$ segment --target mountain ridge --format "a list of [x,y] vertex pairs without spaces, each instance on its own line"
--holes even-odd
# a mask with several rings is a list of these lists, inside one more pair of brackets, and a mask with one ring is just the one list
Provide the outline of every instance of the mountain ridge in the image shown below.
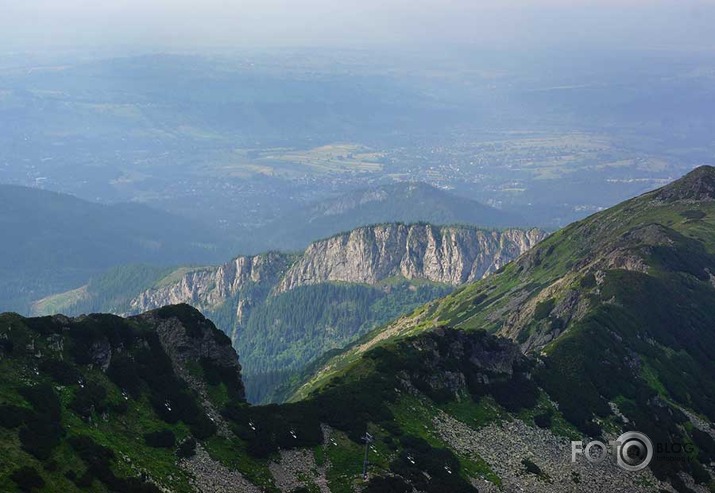
[[60,315],[38,318],[26,318],[10,313],[0,314],[0,365],[2,369],[0,377],[0,437],[3,444],[3,459],[0,463],[0,489],[5,491],[65,491],[118,491],[152,493],[163,491],[191,492],[195,470],[185,461],[196,454],[197,443],[229,433],[227,424],[220,412],[226,402],[245,403],[240,364],[228,338],[197,311],[186,304],[163,308],[126,319],[111,315],[95,314],[72,318]]
[[[551,290],[565,291],[561,285],[568,285],[568,276],[562,280],[554,269],[562,269],[566,263],[570,267],[584,268],[595,262],[602,264],[603,268],[621,268],[637,271],[647,271],[647,266],[639,256],[635,255],[634,247],[642,243],[651,247],[673,242],[662,236],[662,229],[667,226],[658,223],[653,211],[662,208],[668,213],[666,222],[689,229],[715,243],[715,233],[707,226],[703,231],[704,218],[709,218],[708,214],[698,209],[691,210],[689,206],[699,203],[709,210],[715,197],[715,187],[709,185],[715,181],[715,167],[702,166],[669,185],[626,201],[612,208],[576,222],[552,234],[536,247],[527,251],[507,267],[514,284],[521,273],[536,269],[541,270],[539,282],[551,282]],[[439,315],[440,308],[430,305],[419,310],[414,317],[396,322],[392,330],[400,334],[414,333],[429,327],[434,315]],[[456,316],[464,302],[451,301],[465,291],[473,292],[481,290],[475,284],[458,290],[439,302],[445,318]],[[506,294],[512,297],[512,302],[504,310],[516,308],[532,294],[534,287],[526,282],[525,289],[512,289],[500,294],[499,299],[506,299]],[[483,322],[488,329],[498,332],[483,315],[479,315],[478,321],[470,325],[468,317],[460,316],[457,327],[472,328]],[[498,272],[497,276],[483,282],[487,285],[481,291],[491,291],[499,276],[505,274]],[[550,269],[541,265],[547,257],[559,258]],[[569,250],[563,248],[557,249],[566,237],[570,238]],[[679,211],[671,211],[673,202],[680,202]],[[479,305],[488,304],[489,297],[485,296]],[[531,315],[535,309],[536,303],[531,304]],[[479,299],[483,293],[477,293],[474,298]],[[693,199],[692,190],[700,199]],[[561,260],[572,257],[576,260]]]
[[[540,230],[507,229],[489,232],[479,228],[455,226],[434,226],[427,224],[389,224],[363,227],[320,241],[313,242],[306,250],[305,255],[291,267],[277,288],[277,292],[287,291],[297,286],[329,281],[366,283],[372,284],[393,276],[401,276],[407,279],[422,279],[445,284],[458,285],[483,277],[530,248],[545,236]],[[384,252],[396,252],[396,256],[388,259]]]
[[[547,235],[535,228],[529,230],[513,229],[491,231],[469,226],[434,226],[427,224],[388,223],[362,227],[313,242],[302,255],[270,252],[253,256],[240,256],[218,267],[207,267],[189,271],[180,283],[189,287],[193,275],[216,271],[215,285],[219,292],[226,292],[230,277],[225,273],[234,269],[244,281],[262,282],[262,274],[244,274],[243,266],[280,264],[274,275],[282,275],[273,291],[277,294],[302,286],[327,282],[349,282],[374,284],[394,276],[401,276],[407,279],[424,279],[433,282],[456,285],[474,280],[497,269],[519,253],[526,251]],[[469,241],[476,241],[477,245],[470,245],[470,252],[457,274],[450,274],[450,259],[444,259],[442,267],[432,271],[413,265],[430,263],[425,258],[428,254],[450,253],[436,248],[439,243],[449,250],[449,246],[466,249]],[[151,308],[156,304],[176,304],[183,296],[195,301],[204,298],[189,288],[189,292],[183,292],[176,297],[160,298],[144,303],[137,298],[131,307],[140,311]],[[371,269],[373,264],[389,264],[374,274],[367,274],[361,269]],[[220,302],[220,296],[207,294],[201,304]],[[354,264],[341,271],[335,268],[347,262]],[[368,240],[380,238],[376,243],[375,251]],[[405,268],[411,254],[417,259]],[[354,253],[359,259],[347,260]],[[435,257],[431,262],[440,263]],[[364,265],[360,269],[355,262]],[[229,288],[235,291],[235,285]]]
[[476,226],[483,228],[512,228],[529,226],[524,219],[516,214],[501,210],[422,182],[400,182],[356,190],[303,207],[258,229],[256,234],[268,239],[260,246],[264,249],[305,249],[310,242],[364,226],[399,222],[408,224],[422,222],[433,224],[460,224]]

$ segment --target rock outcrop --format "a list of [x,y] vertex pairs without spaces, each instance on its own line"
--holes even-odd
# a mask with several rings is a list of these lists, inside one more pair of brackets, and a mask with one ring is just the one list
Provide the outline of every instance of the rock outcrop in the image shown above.
[[189,270],[177,276],[175,280],[166,280],[159,286],[143,292],[131,302],[132,311],[141,312],[171,304],[188,303],[203,309],[219,306],[229,298],[234,297],[247,287],[264,284],[271,286],[278,281],[291,261],[292,255],[270,252],[265,254],[254,256],[242,256],[220,266]]
[[148,324],[154,327],[164,350],[171,360],[174,371],[201,395],[206,393],[203,384],[191,375],[188,369],[189,365],[206,359],[215,367],[220,368],[222,372],[232,374],[231,386],[237,390],[238,398],[245,399],[245,392],[241,377],[241,367],[230,340],[223,332],[218,329],[196,309],[188,305],[176,305],[162,308],[136,316],[135,319]]
[[702,166],[697,168],[679,180],[669,185],[646,195],[652,196],[657,200],[665,202],[673,202],[677,201],[688,202],[712,202],[715,198],[715,167],[709,166]]
[[489,231],[466,227],[453,226],[441,227],[424,224],[407,225],[401,224],[388,224],[360,228],[311,244],[300,259],[290,268],[276,289],[277,292],[284,292],[299,286],[327,282],[348,282],[372,284],[391,277],[400,276],[409,279],[422,279],[444,284],[457,285],[482,278],[525,252],[546,236],[544,232],[537,229],[528,230],[512,229],[501,231]]

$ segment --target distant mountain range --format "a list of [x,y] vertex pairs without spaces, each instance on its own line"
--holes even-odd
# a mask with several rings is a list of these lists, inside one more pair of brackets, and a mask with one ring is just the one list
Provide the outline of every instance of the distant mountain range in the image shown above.
[[478,226],[484,228],[500,228],[526,226],[526,221],[518,215],[500,210],[421,182],[405,182],[357,190],[336,198],[324,200],[299,209],[270,223],[254,233],[261,250],[272,249],[303,249],[312,241],[363,226],[391,222],[417,223],[422,222],[439,225],[460,224]]
[[0,185],[0,227],[9,234],[0,246],[0,308],[27,314],[29,301],[82,285],[90,278],[110,268],[137,263],[159,266],[198,264],[221,261],[238,251],[259,253],[271,250],[302,250],[313,241],[362,226],[387,222],[429,222],[435,224],[469,224],[487,228],[520,225],[523,221],[509,214],[424,184],[416,183],[391,185],[354,192],[342,197],[316,203],[258,229],[249,231],[219,232],[200,223],[139,204],[104,205],[49,191],[10,185]]
[[227,256],[226,241],[208,228],[161,211],[137,204],[103,205],[85,201],[71,196],[37,189],[8,185],[0,185],[0,228],[5,234],[0,246],[0,308],[25,312],[27,301],[83,283],[91,276],[117,265],[142,262],[164,265],[191,262],[207,262]]
[[230,335],[241,355],[249,399],[254,402],[266,399],[281,399],[277,387],[288,378],[294,378],[309,364],[329,350],[339,349],[373,328],[449,292],[459,285],[479,279],[495,271],[533,246],[547,235],[543,231],[514,229],[491,231],[468,226],[435,226],[424,224],[409,225],[391,223],[360,228],[312,243],[300,254],[272,252],[251,256],[241,256],[219,266],[166,269],[141,266],[129,266],[113,269],[82,287],[38,300],[33,306],[34,314],[110,312],[121,314],[137,313],[171,304],[189,303],[211,317],[220,328]]

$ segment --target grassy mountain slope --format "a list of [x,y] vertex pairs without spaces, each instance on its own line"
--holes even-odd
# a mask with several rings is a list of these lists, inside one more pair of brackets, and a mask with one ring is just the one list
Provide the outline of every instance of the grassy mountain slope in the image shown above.
[[366,355],[401,340],[445,327],[474,331],[484,330],[513,339],[537,364],[533,376],[536,383],[559,407],[559,414],[581,433],[600,437],[626,428],[647,432],[656,443],[694,443],[694,453],[674,461],[658,456],[650,468],[659,480],[667,480],[679,491],[689,491],[697,486],[682,479],[678,472],[686,471],[696,483],[711,484],[711,472],[706,471],[712,459],[715,412],[715,361],[711,348],[715,347],[715,282],[715,169],[703,166],[671,185],[631,200],[561,230],[493,276],[464,288],[366,336],[346,351],[329,359],[295,395],[294,399],[319,394],[366,365]]
[[0,247],[0,274],[3,279],[0,295],[0,308],[25,311],[29,301],[62,290],[79,285],[91,276],[116,265],[143,262],[167,265],[182,262],[204,262],[219,259],[225,252],[226,242],[213,232],[204,227],[175,216],[136,204],[102,205],[81,200],[71,196],[35,189],[0,184],[0,226],[7,234]]

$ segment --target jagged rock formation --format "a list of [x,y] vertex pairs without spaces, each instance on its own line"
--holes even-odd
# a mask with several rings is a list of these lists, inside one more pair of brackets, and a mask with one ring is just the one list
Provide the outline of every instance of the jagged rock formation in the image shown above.
[[[457,285],[479,279],[499,268],[528,250],[545,237],[546,233],[540,230],[509,229],[502,231],[490,231],[464,226],[439,227],[425,224],[410,225],[398,224],[387,224],[365,227],[312,243],[301,256],[293,256],[274,252],[251,257],[240,257],[220,266],[187,271],[176,279],[141,293],[131,303],[132,310],[137,312],[149,310],[168,304],[188,303],[203,310],[211,310],[236,297],[236,320],[239,324],[246,319],[246,309],[259,300],[255,293],[272,287],[274,295],[300,286],[331,282],[346,282],[374,284],[394,276]],[[263,287],[248,294],[248,287]],[[244,293],[252,296],[239,296]]]
[[438,328],[426,335],[409,340],[402,349],[405,352],[415,352],[420,354],[420,363],[418,368],[402,369],[398,372],[400,384],[413,393],[419,391],[432,395],[451,396],[456,399],[466,395],[477,386],[487,386],[497,381],[521,377],[526,379],[532,365],[515,344],[506,339],[491,338],[482,333],[470,333],[448,329]]
[[241,366],[229,338],[210,321],[189,305],[178,305],[161,308],[132,318],[154,327],[162,347],[170,359],[175,372],[180,376],[207,401],[205,395],[205,387],[199,379],[193,377],[188,369],[189,365],[202,361],[210,361],[213,366],[220,368],[227,374],[231,375],[232,385],[236,390],[237,398],[245,400],[245,390],[240,378]]
[[[130,303],[132,311],[141,312],[170,304],[187,303],[206,309],[221,305],[227,300],[240,294],[245,288],[256,285],[274,285],[290,263],[292,256],[275,252],[271,252],[255,256],[240,256],[220,266],[189,270],[172,281],[164,281],[159,286],[143,292]],[[248,300],[243,300],[244,302],[238,306],[239,312]],[[243,313],[239,313],[239,320]]]
[[399,224],[388,224],[361,228],[311,244],[300,259],[290,268],[277,287],[277,292],[283,292],[299,286],[331,281],[373,284],[393,276],[399,276],[409,279],[423,279],[443,284],[457,285],[479,279],[496,270],[532,247],[546,235],[543,231],[536,229],[529,230],[511,229],[500,231],[490,231],[461,227],[440,227],[424,224],[409,225]]

